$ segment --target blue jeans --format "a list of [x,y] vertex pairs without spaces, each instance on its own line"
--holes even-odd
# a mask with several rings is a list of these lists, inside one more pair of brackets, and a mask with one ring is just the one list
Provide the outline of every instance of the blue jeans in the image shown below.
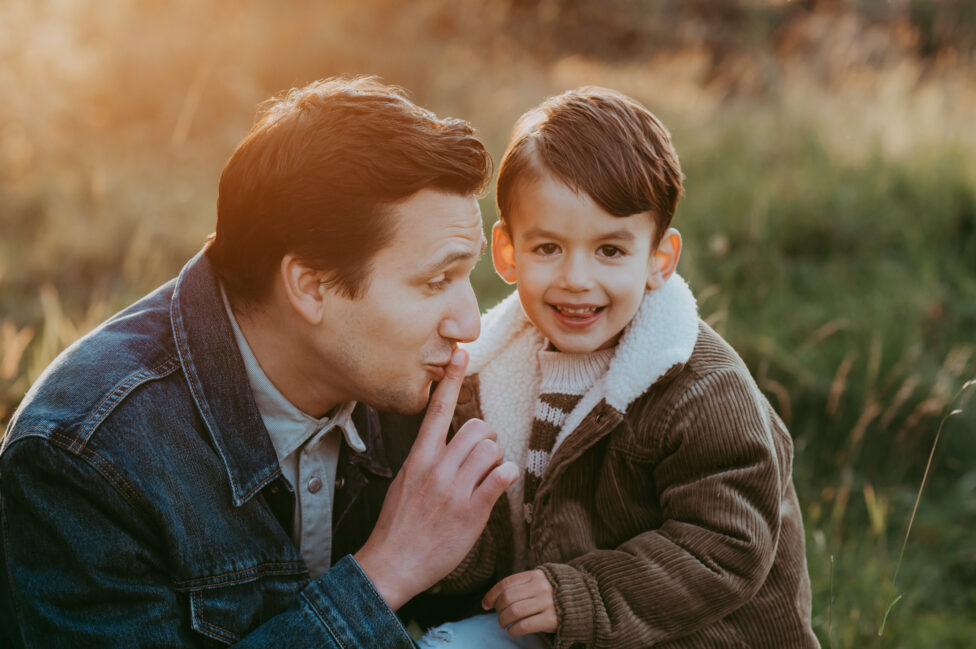
[[549,645],[540,634],[511,637],[504,629],[499,626],[497,614],[489,613],[438,626],[429,630],[418,642],[420,649],[438,649],[448,647],[462,649],[547,649]]

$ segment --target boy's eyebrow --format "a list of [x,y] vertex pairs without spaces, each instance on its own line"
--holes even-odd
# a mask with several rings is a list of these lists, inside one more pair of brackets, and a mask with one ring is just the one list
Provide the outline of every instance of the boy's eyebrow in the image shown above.
[[[631,242],[635,240],[635,235],[627,229],[620,229],[601,234],[598,238],[600,240],[610,240],[627,242]],[[532,227],[524,233],[527,238],[538,239],[558,239],[563,238],[561,234],[556,232],[536,227]]]
[[423,267],[415,276],[419,278],[425,278],[436,274],[440,271],[447,268],[460,261],[466,261],[473,258],[480,258],[483,254],[487,246],[487,239],[482,235],[480,248],[477,255],[468,250],[456,250],[437,260]]
[[620,229],[604,234],[600,239],[631,242],[635,240],[635,236],[631,231],[624,229]]

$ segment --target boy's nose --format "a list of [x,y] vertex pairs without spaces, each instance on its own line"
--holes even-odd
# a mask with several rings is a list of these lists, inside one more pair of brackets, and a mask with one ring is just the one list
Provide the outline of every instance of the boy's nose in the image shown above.
[[589,290],[592,286],[592,274],[586,259],[581,255],[568,255],[562,266],[561,278],[561,287],[567,290],[576,291],[582,291]]

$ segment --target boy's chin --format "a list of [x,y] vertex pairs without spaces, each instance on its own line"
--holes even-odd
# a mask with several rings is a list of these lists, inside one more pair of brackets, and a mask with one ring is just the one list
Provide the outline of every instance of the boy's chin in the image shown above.
[[569,336],[548,336],[552,348],[563,353],[582,354],[587,354],[614,346],[621,335],[617,334],[608,339],[598,338],[588,340],[582,337],[576,338]]

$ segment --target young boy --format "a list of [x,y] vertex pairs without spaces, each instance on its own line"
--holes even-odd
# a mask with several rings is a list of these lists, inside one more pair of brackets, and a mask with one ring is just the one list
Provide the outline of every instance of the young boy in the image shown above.
[[427,647],[446,645],[498,646],[483,635],[488,626],[506,630],[520,648],[553,644],[556,648],[695,647],[807,648],[819,646],[810,626],[810,596],[801,516],[791,479],[792,439],[734,351],[698,317],[694,296],[675,270],[681,250],[681,235],[669,227],[682,191],[682,173],[667,130],[654,116],[634,100],[608,89],[582,88],[547,100],[519,120],[500,166],[497,193],[500,220],[493,229],[492,256],[496,271],[518,290],[484,316],[481,338],[467,347],[471,358],[454,423],[480,416],[494,428],[507,458],[523,467],[524,475],[498,503],[482,537],[464,562],[438,586],[441,593],[485,592],[481,605],[498,613],[437,628],[420,642]]

